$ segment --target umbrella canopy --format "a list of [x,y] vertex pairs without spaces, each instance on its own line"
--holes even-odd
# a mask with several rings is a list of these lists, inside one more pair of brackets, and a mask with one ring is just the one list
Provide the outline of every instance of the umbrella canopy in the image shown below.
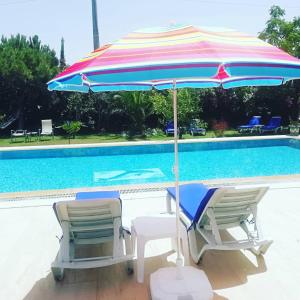
[[242,86],[279,85],[291,79],[300,78],[300,61],[281,50],[255,37],[229,29],[186,26],[172,26],[164,28],[152,28],[136,31],[110,45],[104,46],[96,50],[58,75],[48,83],[48,89],[53,90],[64,90],[86,92],[90,89],[94,92],[124,90],[149,90],[153,87],[160,89],[168,89],[172,87],[173,82],[176,78],[177,88],[189,87],[200,88],[216,87],[221,85],[225,88],[229,88]]

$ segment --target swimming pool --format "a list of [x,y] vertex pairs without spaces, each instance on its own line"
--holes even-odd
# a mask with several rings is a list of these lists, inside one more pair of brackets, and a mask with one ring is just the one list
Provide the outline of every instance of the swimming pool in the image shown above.
[[[9,192],[43,190],[101,186],[106,186],[164,182],[174,181],[172,170],[174,156],[173,151],[173,144],[149,144],[147,145],[113,146],[80,148],[68,148],[37,150],[26,150],[0,151],[0,192]],[[262,176],[300,174],[300,141],[292,139],[267,139],[265,140],[254,140],[183,143],[179,145],[180,175],[180,180],[184,181]]]

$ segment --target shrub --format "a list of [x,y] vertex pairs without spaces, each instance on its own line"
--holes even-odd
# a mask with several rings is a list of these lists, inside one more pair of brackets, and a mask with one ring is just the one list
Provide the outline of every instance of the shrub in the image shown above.
[[229,127],[227,122],[223,120],[221,121],[214,121],[213,124],[213,129],[216,136],[217,137],[223,137],[224,135],[224,131],[228,129]]
[[70,137],[75,138],[76,133],[78,133],[80,131],[82,124],[80,121],[68,121],[63,124],[62,129],[67,133],[69,140],[69,144],[70,142]]

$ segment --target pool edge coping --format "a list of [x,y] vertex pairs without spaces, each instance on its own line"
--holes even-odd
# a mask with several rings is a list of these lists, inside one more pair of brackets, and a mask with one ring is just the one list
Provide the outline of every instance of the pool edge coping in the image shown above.
[[[75,195],[77,192],[90,191],[113,190],[117,190],[124,193],[128,192],[149,191],[165,189],[170,186],[174,186],[175,180],[170,182],[153,183],[145,184],[136,184],[124,185],[108,186],[104,186],[73,188],[53,190],[46,190],[28,191],[20,192],[0,193],[0,201],[2,200],[22,198],[49,197],[54,197]],[[211,186],[215,186],[250,185],[257,184],[261,185],[266,184],[266,185],[282,183],[296,183],[300,185],[300,174],[295,174],[293,175],[267,176],[252,177],[234,178],[213,179],[207,180],[181,181],[180,180],[180,184],[195,183],[202,183]]]
[[[130,146],[134,146],[168,144],[173,144],[175,140],[168,140],[162,141],[161,140],[155,141],[141,141],[119,142],[97,143],[84,144],[50,145],[20,146],[0,147],[0,152],[18,151],[31,150],[37,150],[60,149],[67,149],[88,148],[115,147]],[[231,137],[213,138],[191,139],[178,140],[180,144],[191,143],[219,142],[233,141],[254,140],[260,140],[283,139],[294,139],[299,140],[300,138],[299,136],[279,135],[269,135],[265,136],[261,136]]]

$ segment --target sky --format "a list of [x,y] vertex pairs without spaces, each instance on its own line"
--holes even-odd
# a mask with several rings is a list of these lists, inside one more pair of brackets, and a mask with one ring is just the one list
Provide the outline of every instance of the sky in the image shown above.
[[[272,5],[278,5],[285,9],[287,21],[300,15],[300,0],[187,0],[97,0],[98,10],[98,23],[100,39],[100,45],[110,43],[117,40],[135,29],[157,26],[164,26],[176,23],[181,24],[224,27],[236,29],[243,32],[255,35],[264,29],[269,16],[269,10]],[[68,65],[73,63],[93,50],[92,22],[91,13],[91,0],[0,0],[0,35],[9,36],[19,33],[29,36],[37,34],[43,43],[48,45],[59,55],[61,38],[65,38],[65,55]]]

